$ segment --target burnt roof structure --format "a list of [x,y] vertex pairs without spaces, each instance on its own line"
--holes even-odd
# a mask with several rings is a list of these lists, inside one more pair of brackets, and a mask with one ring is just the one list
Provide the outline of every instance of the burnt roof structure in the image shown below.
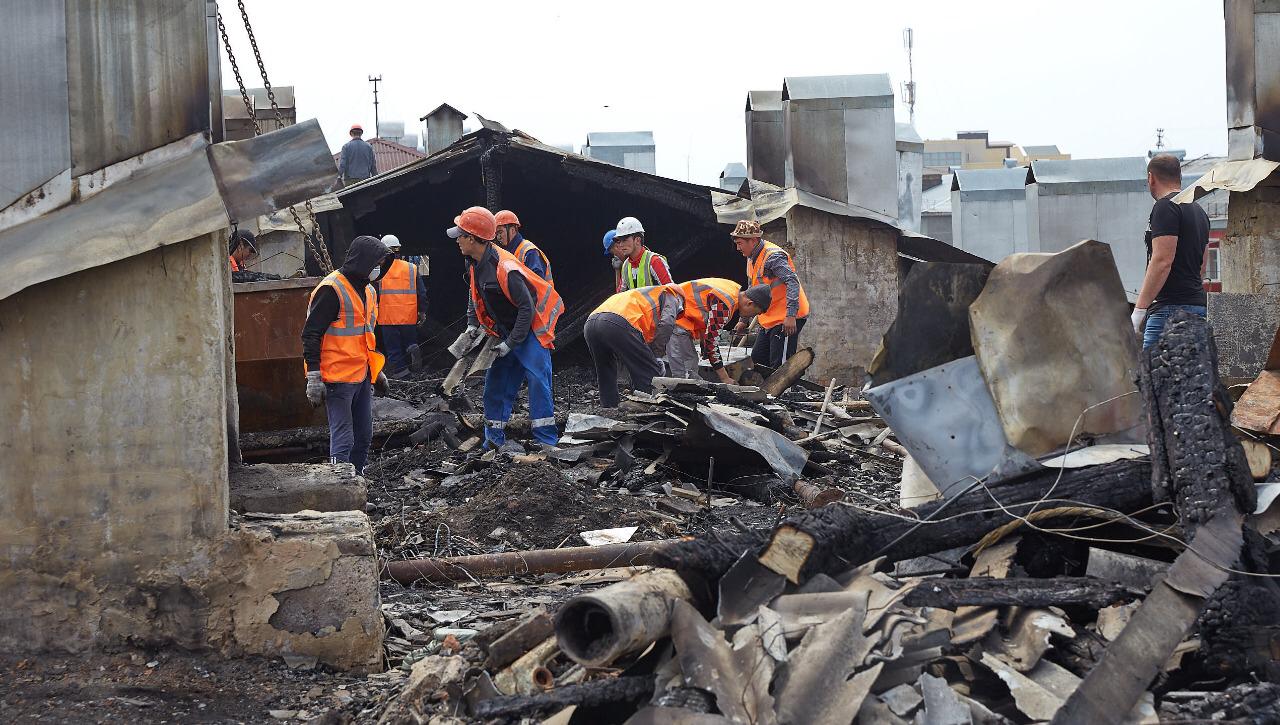
[[548,255],[566,309],[558,326],[557,345],[561,349],[579,339],[584,318],[614,289],[614,271],[602,248],[602,236],[623,216],[635,216],[644,223],[648,246],[667,257],[678,278],[742,276],[743,260],[729,245],[729,226],[718,224],[711,204],[711,188],[629,169],[555,148],[518,131],[507,132],[491,122],[434,155],[381,175],[338,193],[342,208],[325,213],[324,227],[337,246],[338,259],[346,252],[341,247],[358,234],[397,234],[407,254],[428,254],[432,257],[429,318],[441,341],[464,321],[466,301],[463,261],[454,243],[444,233],[460,210],[473,205],[511,209],[521,217],[522,231]]

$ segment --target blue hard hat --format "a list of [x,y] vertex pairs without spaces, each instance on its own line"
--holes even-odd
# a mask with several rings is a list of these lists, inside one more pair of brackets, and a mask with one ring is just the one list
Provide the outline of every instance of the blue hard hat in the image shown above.
[[616,235],[616,230],[612,229],[604,234],[603,239],[604,255],[608,256]]

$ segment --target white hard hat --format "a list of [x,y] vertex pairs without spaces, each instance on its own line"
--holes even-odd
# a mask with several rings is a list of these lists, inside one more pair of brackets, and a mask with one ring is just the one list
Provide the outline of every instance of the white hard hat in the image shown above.
[[633,217],[626,217],[621,219],[618,223],[615,231],[616,237],[622,237],[645,232],[639,220]]
[[390,249],[400,249],[401,244],[397,236],[388,234],[382,237],[381,240],[384,245]]

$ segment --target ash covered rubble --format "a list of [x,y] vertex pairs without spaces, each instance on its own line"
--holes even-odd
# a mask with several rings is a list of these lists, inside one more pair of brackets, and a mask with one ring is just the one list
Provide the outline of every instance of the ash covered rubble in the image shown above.
[[[1124,310],[1103,303],[1092,321],[1060,314],[1085,284],[1119,284],[1105,251],[1086,243],[1065,252],[998,268],[975,282],[954,265],[917,265],[923,288],[971,292],[904,301],[864,392],[801,383],[774,397],[758,386],[729,387],[690,381],[660,381],[656,396],[631,396],[620,411],[602,416],[584,390],[566,418],[564,451],[472,457],[453,449],[482,434],[465,412],[415,448],[384,452],[369,474],[383,570],[391,689],[363,712],[387,722],[850,723],[1149,722],[1197,719],[1276,723],[1280,595],[1273,582],[1278,546],[1258,479],[1230,423],[1232,400],[1218,380],[1211,330],[1202,318],[1179,317],[1146,353],[1108,327],[1125,330]],[[953,363],[973,356],[971,369],[989,395],[961,430],[940,395],[909,409],[888,385],[951,365],[951,390],[971,397]],[[950,336],[950,352],[910,361],[912,315],[945,313],[973,334]],[[988,427],[996,453],[978,451],[960,461],[936,440]],[[557,514],[520,522],[530,492],[550,490]],[[1035,289],[1041,326],[1022,326],[1015,299]],[[900,495],[927,490],[926,503],[900,507],[891,480],[902,475]],[[1069,361],[1062,353],[1084,336],[1090,353]],[[995,459],[981,475],[944,478]],[[1056,366],[1058,378],[1017,379]],[[1129,355],[1132,364],[1108,367],[1107,355]],[[1064,405],[1028,404],[1030,391]],[[1029,338],[1039,339],[1039,368]]]

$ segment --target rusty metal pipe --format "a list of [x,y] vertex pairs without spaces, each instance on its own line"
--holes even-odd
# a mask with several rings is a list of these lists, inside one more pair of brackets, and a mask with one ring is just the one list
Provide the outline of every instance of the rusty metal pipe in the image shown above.
[[555,622],[556,636],[560,648],[571,660],[588,667],[604,667],[628,652],[638,651],[668,634],[675,600],[690,600],[692,595],[686,583],[673,570],[655,569],[590,593],[579,595],[566,601],[557,614]]
[[468,580],[469,576],[477,578],[529,574],[566,573],[617,566],[640,565],[647,564],[654,553],[679,543],[679,539],[564,548],[430,559],[407,560],[390,562],[383,568],[383,576],[406,585],[419,580],[444,583]]

